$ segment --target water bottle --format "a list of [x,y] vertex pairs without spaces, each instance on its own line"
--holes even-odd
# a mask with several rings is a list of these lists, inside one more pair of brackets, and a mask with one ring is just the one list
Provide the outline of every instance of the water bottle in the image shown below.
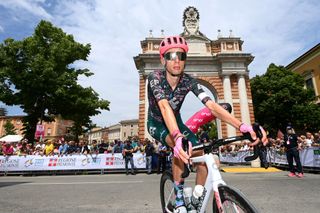
[[190,200],[192,205],[195,208],[193,209],[197,209],[201,207],[200,205],[199,207],[200,202],[201,202],[203,201],[199,198],[203,198],[202,197],[204,190],[204,186],[200,185],[196,185],[193,192]]
[[192,188],[190,187],[184,187],[183,191],[185,204],[188,213],[195,213],[197,212],[195,208],[193,206],[191,202],[191,199],[193,195]]

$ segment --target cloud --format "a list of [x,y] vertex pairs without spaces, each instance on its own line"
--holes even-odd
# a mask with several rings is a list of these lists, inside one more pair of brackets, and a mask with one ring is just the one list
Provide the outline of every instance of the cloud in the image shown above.
[[[0,2],[0,7],[4,7],[20,15],[24,10],[36,20],[44,18],[52,21],[54,25],[60,27],[66,32],[73,35],[78,42],[86,44],[90,43],[92,47],[88,62],[78,62],[78,66],[89,68],[95,75],[88,78],[81,78],[80,83],[84,86],[91,86],[100,94],[101,98],[111,101],[110,112],[104,111],[101,115],[93,117],[93,121],[103,126],[116,123],[121,120],[134,118],[138,117],[138,101],[139,76],[133,61],[133,57],[141,53],[140,41],[147,37],[151,28],[155,37],[160,36],[160,30],[164,29],[166,35],[178,34],[183,31],[182,22],[182,17],[184,9],[189,6],[195,6],[200,14],[200,31],[214,41],[217,36],[217,30],[221,29],[224,36],[228,36],[231,28],[235,37],[240,37],[244,42],[243,48],[245,53],[251,53],[256,57],[249,67],[251,76],[263,74],[270,63],[286,65],[319,42],[320,32],[319,26],[320,20],[318,13],[320,7],[317,0],[304,1],[294,0],[289,1],[283,0],[268,0],[254,1],[250,0],[236,1],[232,0],[220,1],[177,1],[163,0],[159,1],[137,0],[127,1],[123,0],[109,1],[100,0],[94,1],[73,0],[57,1],[47,1],[43,0],[31,1],[12,0]],[[27,25],[28,23],[16,15],[8,18],[14,24],[20,21]],[[191,111],[195,111],[199,108],[198,104],[195,108],[185,107]]]
[[4,28],[0,25],[0,32],[4,32]]
[[0,2],[0,6],[10,9],[16,12],[16,18],[20,16],[24,13],[27,12],[31,14],[32,15],[42,17],[47,19],[51,19],[52,17],[43,7],[46,1],[44,0],[11,0],[9,1],[2,1]]

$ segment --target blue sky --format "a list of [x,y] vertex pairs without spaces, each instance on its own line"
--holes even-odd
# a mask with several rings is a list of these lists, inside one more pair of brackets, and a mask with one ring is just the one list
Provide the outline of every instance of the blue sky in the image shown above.
[[[100,115],[93,117],[93,121],[102,127],[117,123],[121,120],[138,118],[138,74],[132,58],[141,52],[140,41],[146,38],[152,28],[154,36],[160,36],[160,32],[163,28],[166,35],[180,34],[183,30],[182,23],[182,17],[184,9],[189,6],[195,6],[200,14],[200,31],[213,41],[217,36],[217,30],[221,29],[223,36],[228,36],[230,28],[235,36],[240,37],[244,41],[243,50],[255,56],[254,60],[249,67],[251,77],[264,74],[269,64],[286,65],[299,56],[320,42],[320,5],[318,0],[307,0],[303,1],[295,0],[244,0],[240,1],[234,0],[186,0],[182,1],[162,0],[153,1],[147,0],[112,0],[65,0],[61,1],[47,0],[0,0],[0,42],[9,37],[19,40],[32,35],[35,27],[41,19],[48,20],[69,34],[73,34],[77,41],[85,44],[90,43],[92,47],[88,62],[80,62],[79,65],[90,69],[95,75],[88,78],[79,79],[82,86],[91,86],[99,93],[101,98],[111,101],[110,111],[103,111]],[[191,107],[183,109],[186,118],[202,106],[200,102],[188,96],[187,105],[193,101],[198,102]],[[8,107],[9,115],[21,114],[19,107]]]

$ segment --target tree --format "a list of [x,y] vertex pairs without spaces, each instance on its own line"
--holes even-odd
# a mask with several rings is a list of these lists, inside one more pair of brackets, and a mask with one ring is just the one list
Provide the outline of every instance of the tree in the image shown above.
[[6,108],[2,107],[0,107],[0,116],[6,116],[7,115],[7,111]]
[[[217,140],[218,136],[218,133],[216,123],[217,122],[213,121],[208,123],[207,123],[202,126],[203,130],[207,132],[210,139],[211,138],[216,138]],[[199,138],[199,133],[197,133],[197,137]]]
[[45,21],[41,21],[35,29],[34,34],[21,41],[16,41],[10,38],[5,40],[0,46],[0,100],[8,105],[19,105],[27,115],[23,118],[24,125],[25,137],[32,141],[37,123],[44,121],[53,121],[55,116],[60,115],[64,118],[73,120],[75,125],[82,126],[87,126],[91,122],[90,117],[101,113],[100,110],[109,110],[109,101],[100,99],[98,94],[90,87],[85,88],[77,83],[79,76],[84,76],[88,77],[94,74],[87,69],[81,69],[75,64],[79,60],[87,60],[91,48],[89,44],[84,45],[76,42],[72,35],[68,35],[59,28],[55,27],[49,22]]
[[252,93],[255,117],[258,122],[262,124],[274,135],[277,131],[279,129],[283,131],[286,125],[290,123],[294,126],[296,130],[305,131],[305,130],[314,131],[320,129],[320,111],[319,106],[314,103],[315,99],[314,93],[312,90],[304,88],[304,79],[299,75],[288,70],[282,66],[277,66],[274,64],[270,64],[265,74],[261,76],[256,76],[250,80]]
[[16,130],[14,126],[11,121],[12,120],[7,120],[5,124],[4,125],[5,135],[14,135],[16,134],[15,130]]

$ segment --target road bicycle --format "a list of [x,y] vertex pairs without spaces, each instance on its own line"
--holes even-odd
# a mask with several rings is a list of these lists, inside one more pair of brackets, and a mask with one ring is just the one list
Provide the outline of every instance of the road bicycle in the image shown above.
[[[221,213],[230,212],[244,212],[253,213],[258,211],[250,201],[237,189],[226,184],[223,180],[211,150],[233,142],[245,140],[252,140],[249,133],[242,136],[238,136],[222,139],[213,140],[213,141],[192,147],[192,151],[200,150],[204,150],[204,155],[190,158],[192,163],[197,163],[204,162],[208,169],[208,173],[204,188],[204,192],[200,198],[200,202],[197,208],[197,213],[204,213],[209,206],[207,205],[212,205],[212,211]],[[172,213],[174,208],[175,193],[173,186],[173,177],[171,171],[165,171],[161,177],[160,186],[160,194],[162,210],[165,213]],[[259,146],[254,146],[254,154],[245,158],[246,161],[250,161],[256,159],[259,155]],[[185,178],[189,176],[190,170],[189,166],[185,164],[185,168],[181,177]],[[259,125],[254,123],[253,127],[259,138],[261,139],[262,135],[259,131]],[[187,150],[188,141],[184,140],[184,150]],[[214,198],[211,202],[209,199],[212,194]]]

